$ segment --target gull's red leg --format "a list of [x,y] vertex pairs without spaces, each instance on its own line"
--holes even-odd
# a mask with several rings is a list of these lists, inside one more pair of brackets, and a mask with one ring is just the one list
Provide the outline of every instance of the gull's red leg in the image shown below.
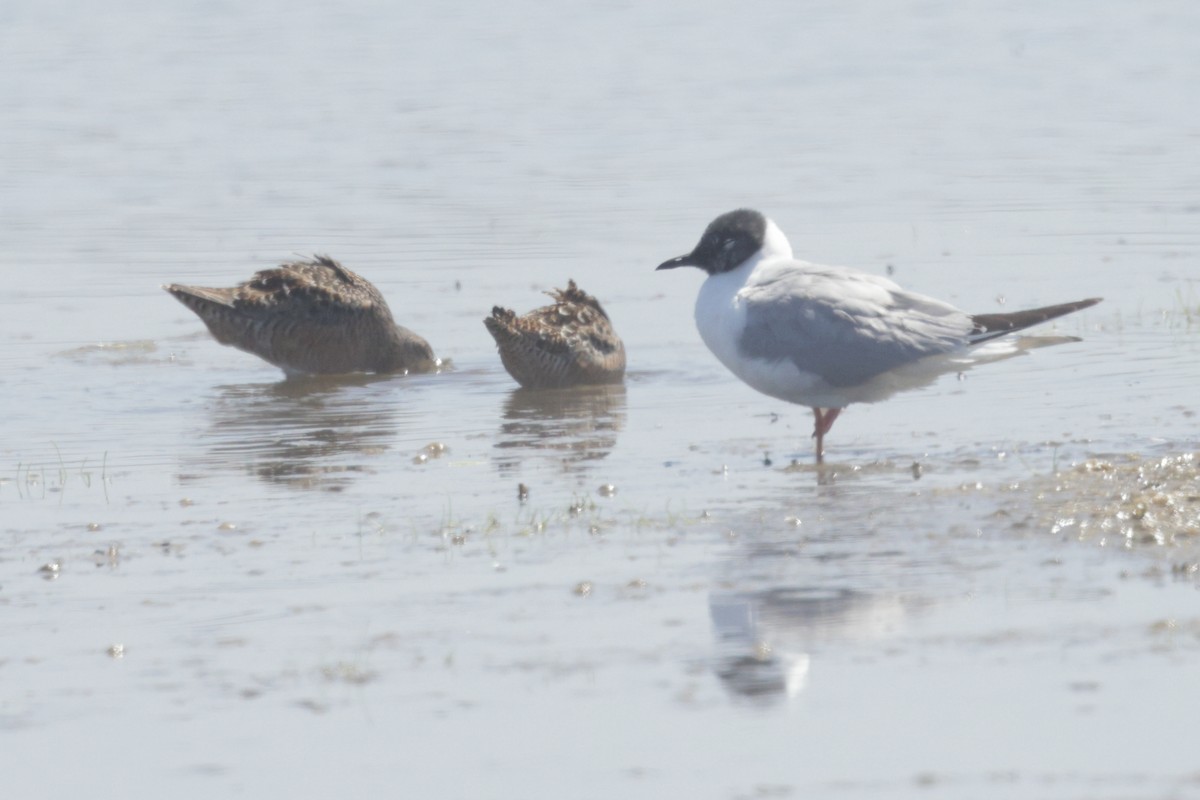
[[822,463],[824,454],[823,441],[825,434],[830,430],[841,411],[841,408],[832,408],[823,410],[813,406],[814,420],[814,429],[813,436],[816,440],[816,463]]

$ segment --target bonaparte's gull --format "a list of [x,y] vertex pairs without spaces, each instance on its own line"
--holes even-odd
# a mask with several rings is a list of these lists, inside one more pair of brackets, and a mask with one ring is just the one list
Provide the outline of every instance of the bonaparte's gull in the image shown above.
[[695,322],[706,345],[728,369],[751,387],[770,396],[813,408],[817,461],[822,461],[824,437],[845,405],[880,401],[900,390],[928,384],[938,375],[1019,351],[1012,341],[982,348],[983,343],[1101,302],[1096,298],[1011,313],[968,314],[944,302],[905,290],[886,278],[843,267],[824,266],[795,259],[789,241],[773,222],[755,210],[741,209],[716,217],[690,253],[663,262],[658,270],[694,265],[708,273],[695,304]]

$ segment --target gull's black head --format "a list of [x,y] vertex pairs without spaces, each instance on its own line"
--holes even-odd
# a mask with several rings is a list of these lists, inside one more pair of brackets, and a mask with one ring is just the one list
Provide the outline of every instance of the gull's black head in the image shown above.
[[763,246],[766,232],[767,220],[760,212],[748,209],[739,209],[721,215],[711,222],[695,248],[688,254],[671,259],[658,266],[658,270],[687,266],[696,266],[711,275],[731,271],[756,254]]

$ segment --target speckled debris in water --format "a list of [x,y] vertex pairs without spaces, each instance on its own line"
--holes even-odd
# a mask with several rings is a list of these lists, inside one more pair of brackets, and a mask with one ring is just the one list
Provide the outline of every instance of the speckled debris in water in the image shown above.
[[96,522],[89,522],[86,529],[90,532],[100,531],[102,528],[101,524]]
[[576,595],[582,597],[590,596],[593,590],[593,584],[589,581],[581,581],[573,587],[572,592]]
[[303,709],[311,712],[315,714],[326,714],[329,710],[329,705],[313,699],[304,699],[296,702],[296,706]]
[[108,656],[114,659],[119,659],[123,658],[125,651],[124,645],[119,643],[114,643],[107,648],[106,653]]
[[114,544],[110,544],[107,548],[93,551],[92,561],[98,566],[106,565],[111,566],[117,565],[120,560],[120,550],[118,545]]
[[61,563],[57,561],[53,561],[44,564],[38,568],[38,571],[45,579],[50,580],[56,579],[60,574]]
[[605,483],[598,488],[597,493],[602,497],[612,497],[617,493],[617,489],[612,483]]
[[420,465],[424,464],[433,459],[439,458],[448,452],[448,448],[444,443],[438,442],[431,442],[421,449],[412,459],[412,463]]
[[1127,547],[1144,546],[1175,546],[1200,542],[1200,461],[1194,452],[1151,459],[1088,459],[1029,487],[1037,501],[1043,526],[1055,533]]
[[342,682],[357,685],[363,685],[374,680],[379,676],[376,672],[365,669],[354,663],[340,662],[334,665],[321,668],[321,673],[326,680]]
[[236,523],[227,521],[220,523],[217,527],[218,531],[225,532],[232,532],[237,530],[237,526]]

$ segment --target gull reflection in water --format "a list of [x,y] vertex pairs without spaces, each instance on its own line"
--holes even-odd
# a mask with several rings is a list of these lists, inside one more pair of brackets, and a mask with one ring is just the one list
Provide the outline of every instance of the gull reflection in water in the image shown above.
[[[370,468],[365,462],[386,451],[396,431],[396,405],[393,391],[382,391],[382,384],[394,376],[340,376],[336,378],[295,379],[271,384],[233,385],[218,387],[219,394],[212,402],[212,419],[208,430],[200,436],[207,441],[207,451],[200,461],[206,470],[225,468],[245,471],[266,482],[302,489],[342,490]],[[200,479],[202,474],[180,476],[186,481]]]
[[806,687],[813,651],[830,642],[878,638],[890,635],[901,626],[906,610],[898,598],[873,595],[849,589],[794,587],[742,593],[713,593],[708,601],[717,644],[717,653],[713,668],[722,685],[736,698],[768,704],[794,698]]
[[586,469],[591,464],[606,457],[614,446],[625,421],[626,407],[625,388],[623,384],[536,390],[522,388],[513,390],[505,404],[502,422],[495,446],[501,452],[497,458],[497,466],[502,474],[509,474],[519,469],[524,459],[534,455],[554,459],[566,471],[576,468]]

